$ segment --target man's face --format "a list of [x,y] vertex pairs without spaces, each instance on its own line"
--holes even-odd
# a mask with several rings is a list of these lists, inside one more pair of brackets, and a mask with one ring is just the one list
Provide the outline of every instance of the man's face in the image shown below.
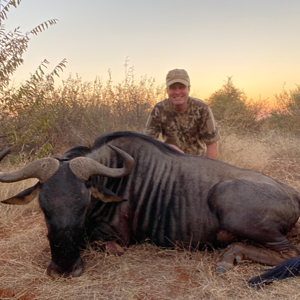
[[175,110],[180,111],[185,109],[187,102],[189,96],[190,86],[187,86],[181,83],[174,83],[167,88],[167,91],[169,98],[173,105]]

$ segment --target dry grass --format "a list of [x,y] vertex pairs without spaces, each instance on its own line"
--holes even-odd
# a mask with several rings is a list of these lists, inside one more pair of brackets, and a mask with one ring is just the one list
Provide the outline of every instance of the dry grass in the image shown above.
[[300,190],[300,138],[290,135],[283,135],[270,131],[271,132],[247,136],[242,136],[233,134],[223,137],[220,143],[220,154],[218,158],[223,161],[242,168],[257,170],[273,178],[286,183]]
[[[195,252],[163,249],[150,245],[139,245],[130,247],[123,255],[119,257],[96,251],[90,248],[82,252],[82,256],[86,263],[86,270],[79,278],[51,280],[45,273],[46,268],[50,260],[50,248],[46,237],[47,231],[42,214],[36,202],[28,206],[20,207],[0,205],[0,299],[138,299],[257,299],[300,299],[300,278],[295,278],[275,283],[259,291],[253,289],[247,286],[246,280],[260,273],[268,267],[246,261],[238,265],[234,269],[221,276],[215,276],[214,265],[223,250]],[[299,188],[299,147],[300,141],[290,137],[279,137],[274,132],[264,136],[248,137],[229,136],[224,138],[220,146],[220,159],[233,164],[246,168],[256,169]],[[34,180],[10,184],[0,184],[0,198],[4,199],[34,184]],[[294,243],[300,245],[299,238],[294,238]],[[4,169],[12,169],[4,164]]]

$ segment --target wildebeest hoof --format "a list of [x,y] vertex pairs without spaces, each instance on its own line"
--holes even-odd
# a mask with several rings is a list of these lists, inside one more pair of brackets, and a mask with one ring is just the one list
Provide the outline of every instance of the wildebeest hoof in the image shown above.
[[218,275],[226,273],[226,272],[232,268],[232,265],[228,263],[224,262],[220,262],[222,263],[219,263],[216,269],[216,274]]

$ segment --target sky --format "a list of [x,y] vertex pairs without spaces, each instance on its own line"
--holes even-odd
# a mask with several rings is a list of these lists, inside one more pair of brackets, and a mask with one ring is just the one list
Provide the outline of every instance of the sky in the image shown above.
[[125,72],[124,64],[127,58],[129,66],[134,68],[134,75],[137,82],[142,75],[155,79],[157,85],[164,84],[167,72],[175,68],[186,69],[191,79],[191,91],[200,98],[205,100],[222,87],[228,77],[232,77],[234,85],[245,92],[248,98],[255,100],[263,99],[273,100],[275,94],[281,93],[283,89],[291,90],[300,84],[300,20],[299,16],[300,4],[299,0],[138,0],[26,0],[22,0],[17,9],[12,7],[8,15],[8,19],[4,21],[6,32],[20,25],[20,31],[27,32],[48,19],[59,19],[58,23],[31,39],[27,52],[23,56],[25,61],[13,76],[15,84],[27,80],[45,58],[50,62],[48,67],[49,73],[64,57],[68,61],[66,69],[61,74],[59,82],[69,76],[78,74],[84,81],[93,81],[98,75],[105,83],[108,79],[108,70],[112,72],[113,85],[124,81]]

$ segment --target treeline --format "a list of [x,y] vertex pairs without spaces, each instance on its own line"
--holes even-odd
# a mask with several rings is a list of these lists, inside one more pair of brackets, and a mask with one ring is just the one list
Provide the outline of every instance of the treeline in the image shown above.
[[[50,154],[57,154],[75,145],[90,145],[97,136],[103,133],[120,130],[129,130],[143,132],[147,118],[154,104],[166,97],[165,87],[155,85],[154,79],[145,77],[135,80],[132,67],[128,69],[127,75],[122,83],[113,86],[111,77],[105,84],[98,77],[92,82],[83,82],[80,77],[69,76],[68,80],[62,81],[62,85],[56,88],[52,77],[41,73],[33,75],[22,86],[3,89],[1,93],[1,112],[0,139],[1,149],[12,144],[20,145],[19,149],[27,155],[29,154],[40,157]],[[283,92],[279,95],[275,95],[278,106],[270,110],[269,105],[266,101],[249,101],[243,91],[234,86],[232,79],[230,76],[222,87],[205,100],[210,104],[221,133],[249,134],[273,130],[288,132],[296,135],[300,135],[300,86],[293,90]]]
[[[55,24],[59,20],[53,19],[40,24],[25,34],[21,33],[18,26],[15,30],[6,33],[3,21],[7,19],[7,14],[12,7],[17,7],[22,0],[4,0],[0,16],[0,150],[10,145],[19,145],[19,153],[23,153],[23,157],[34,156],[42,157],[51,154],[58,154],[75,145],[90,145],[97,136],[103,133],[120,130],[129,130],[143,132],[147,118],[154,104],[166,97],[165,87],[155,85],[155,79],[144,76],[138,80],[134,79],[133,68],[129,68],[126,61],[125,66],[127,74],[123,82],[114,86],[110,73],[110,79],[104,83],[98,77],[92,82],[82,82],[81,78],[71,76],[58,87],[54,86],[54,79],[66,66],[67,62],[65,58],[47,75],[44,71],[48,63],[45,59],[30,78],[18,87],[11,87],[10,83],[15,71],[23,62],[22,56],[27,49],[30,39]],[[263,100],[257,101],[248,100],[243,91],[234,86],[230,76],[223,86],[206,100],[210,104],[222,136],[227,136],[232,133],[239,134],[255,134],[266,131],[277,131],[286,132],[300,136],[300,84],[294,90],[284,91],[279,95],[275,95],[277,102],[277,107],[270,110],[268,102]]]
[[275,101],[271,103],[267,100],[262,99],[255,101],[251,99],[248,101],[246,94],[240,89],[234,86],[231,76],[223,86],[223,87],[211,95],[207,101],[210,105],[213,111],[215,117],[220,127],[224,127],[228,131],[236,133],[246,133],[267,131],[274,130],[300,136],[300,85],[296,85],[296,88],[288,91],[284,89],[279,95],[275,94]]
[[8,144],[21,144],[26,153],[31,152],[39,157],[44,156],[51,152],[56,153],[72,146],[80,144],[89,145],[100,134],[111,131],[124,130],[130,130],[142,132],[150,109],[156,102],[164,98],[165,89],[161,86],[155,86],[153,78],[142,77],[138,81],[134,80],[133,73],[129,70],[128,75],[122,83],[113,86],[111,77],[105,84],[97,77],[93,82],[82,82],[81,78],[69,76],[67,80],[63,81],[61,87],[55,88],[53,80],[40,74],[39,78],[32,78],[20,87],[7,89],[2,94],[2,110],[0,130],[2,148]]

